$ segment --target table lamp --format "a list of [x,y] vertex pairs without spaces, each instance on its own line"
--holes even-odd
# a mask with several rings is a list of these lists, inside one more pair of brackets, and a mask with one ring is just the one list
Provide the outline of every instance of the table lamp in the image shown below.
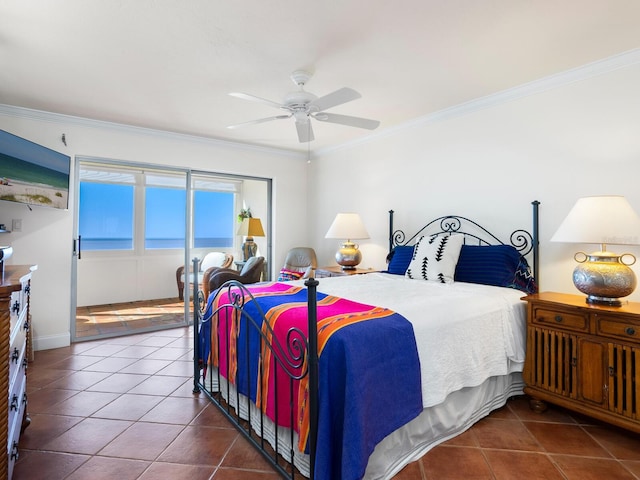
[[362,256],[357,244],[352,242],[353,239],[368,239],[369,235],[359,215],[355,213],[338,213],[326,234],[324,238],[329,238],[346,239],[337,252],[335,256],[336,262],[341,266],[343,270],[354,270],[361,261]]
[[[607,250],[607,245],[640,245],[640,219],[626,199],[622,196],[595,196],[580,198],[551,238],[552,242],[587,243],[600,244],[602,250],[588,254],[578,251],[573,258],[579,263],[573,273],[573,282],[577,289],[587,295],[587,303],[621,306],[620,298],[628,296],[635,290],[637,281],[634,272],[629,266],[635,264],[636,258],[633,254],[627,253],[620,255]],[[626,264],[622,257],[628,257]]]
[[246,236],[245,241],[242,245],[243,259],[245,262],[250,258],[255,256],[257,251],[257,246],[254,242],[253,237],[257,236],[264,237],[265,235],[260,219],[258,218],[248,217],[250,218],[244,218],[237,232],[237,235]]

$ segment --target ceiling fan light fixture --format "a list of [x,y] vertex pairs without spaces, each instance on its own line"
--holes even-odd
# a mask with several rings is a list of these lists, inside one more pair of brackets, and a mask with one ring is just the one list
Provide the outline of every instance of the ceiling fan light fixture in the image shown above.
[[350,88],[344,87],[326,95],[318,97],[302,88],[311,77],[311,73],[304,70],[296,70],[291,75],[291,80],[300,87],[299,91],[289,93],[285,96],[284,103],[281,104],[249,94],[235,92],[230,94],[235,97],[268,105],[289,112],[289,114],[270,117],[246,122],[227,127],[231,128],[285,118],[294,117],[299,141],[303,143],[313,141],[314,137],[309,116],[319,121],[344,125],[372,130],[378,127],[379,122],[375,120],[324,112],[326,110],[360,98],[361,94]]

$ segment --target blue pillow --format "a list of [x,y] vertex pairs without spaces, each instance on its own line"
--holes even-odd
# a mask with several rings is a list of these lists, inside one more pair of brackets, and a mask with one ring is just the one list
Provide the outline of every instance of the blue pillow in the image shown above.
[[414,245],[408,246],[401,245],[395,247],[391,253],[391,257],[388,268],[388,274],[404,275],[412,259],[414,251]]
[[527,293],[535,293],[537,288],[526,260],[512,245],[462,245],[454,277],[455,281],[515,288]]

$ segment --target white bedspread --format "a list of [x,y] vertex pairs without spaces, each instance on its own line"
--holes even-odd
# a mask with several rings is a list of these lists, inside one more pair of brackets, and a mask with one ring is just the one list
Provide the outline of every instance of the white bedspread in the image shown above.
[[[319,279],[318,291],[370,305],[386,307],[402,315],[413,324],[421,366],[422,391],[424,408],[442,403],[449,394],[464,387],[478,386],[488,378],[522,370],[526,341],[526,304],[519,299],[526,294],[514,289],[488,286],[458,282],[447,284],[408,279],[402,276],[379,273],[326,278]],[[292,283],[303,284],[303,280]]]

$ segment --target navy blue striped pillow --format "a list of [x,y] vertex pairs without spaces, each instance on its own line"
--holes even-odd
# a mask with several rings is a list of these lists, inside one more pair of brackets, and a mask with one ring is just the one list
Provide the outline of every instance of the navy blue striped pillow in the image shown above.
[[404,275],[411,261],[413,254],[414,250],[414,246],[401,246],[403,245],[394,247],[393,253],[388,267],[388,273],[400,275]]
[[[530,275],[528,264],[524,258],[513,246],[507,245],[463,245],[459,257],[455,272],[455,281],[515,288],[531,293],[537,289],[533,280]],[[530,280],[523,282],[523,275],[528,276]]]

